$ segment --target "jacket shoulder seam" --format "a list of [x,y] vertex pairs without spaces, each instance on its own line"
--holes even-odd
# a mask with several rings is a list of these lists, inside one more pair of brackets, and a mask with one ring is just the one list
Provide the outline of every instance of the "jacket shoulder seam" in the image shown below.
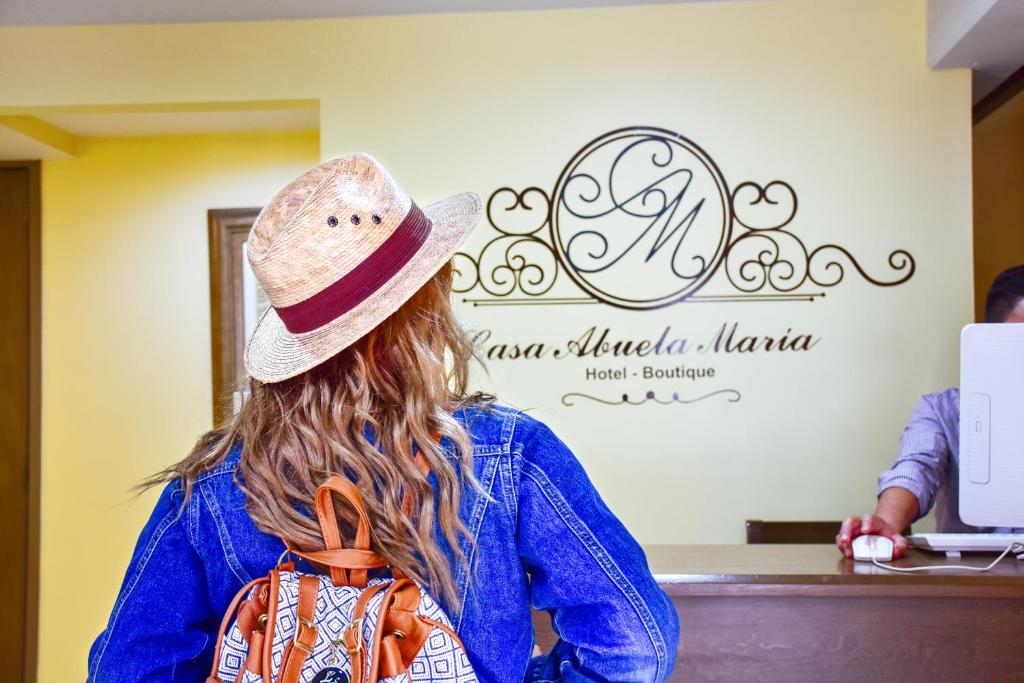
[[224,523],[222,513],[214,496],[210,495],[205,487],[201,486],[199,489],[207,508],[213,519],[218,539],[227,564],[235,576],[244,585],[252,579],[241,565]]
[[236,459],[231,458],[211,469],[201,473],[195,479],[196,483],[202,482],[214,477],[226,474],[233,474],[236,470],[239,464]]
[[513,466],[515,457],[513,453],[517,452],[513,445],[513,441],[518,422],[520,411],[517,410],[512,413],[512,424],[509,437],[508,448],[510,454],[508,470],[509,472],[509,482],[513,506],[513,519],[517,519],[519,510],[518,491],[518,486],[519,482],[516,477],[516,467]]

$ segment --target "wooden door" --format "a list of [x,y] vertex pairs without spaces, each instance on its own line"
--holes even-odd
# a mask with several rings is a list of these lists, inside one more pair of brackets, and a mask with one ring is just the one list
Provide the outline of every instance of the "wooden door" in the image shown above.
[[36,518],[31,514],[36,503],[33,488],[36,474],[38,434],[37,392],[39,363],[37,342],[38,316],[38,226],[38,164],[0,164],[0,271],[0,532],[6,557],[0,563],[0,585],[5,588],[0,605],[0,660],[3,664],[3,679],[11,681],[35,680],[34,656],[36,619]]
[[997,275],[1007,268],[1024,264],[1024,67],[975,106],[975,124],[973,130],[973,208],[974,222],[973,245],[976,321],[984,321],[987,291]]

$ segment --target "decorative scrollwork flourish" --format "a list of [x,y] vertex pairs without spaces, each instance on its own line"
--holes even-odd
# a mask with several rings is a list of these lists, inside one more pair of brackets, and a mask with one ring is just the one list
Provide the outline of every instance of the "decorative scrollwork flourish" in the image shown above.
[[[742,226],[750,230],[781,230],[793,220],[797,212],[798,202],[794,188],[784,181],[774,180],[763,187],[749,180],[737,186],[733,192],[731,199],[734,218]],[[783,218],[779,219],[777,207],[781,207]],[[766,219],[766,217],[775,213],[774,219]],[[780,191],[784,196],[779,197]],[[740,203],[740,199],[746,200]]]
[[[833,243],[810,247],[790,229],[800,207],[795,189],[786,181],[742,182],[731,191],[714,160],[694,142],[673,131],[644,125],[613,130],[583,146],[563,169],[550,193],[534,185],[521,190],[501,186],[488,197],[485,217],[495,232],[479,251],[455,253],[453,290],[458,293],[481,292],[472,305],[502,305],[604,303],[625,308],[648,309],[689,301],[812,300],[825,294],[805,289],[835,287],[852,270],[871,285],[890,287],[907,282],[915,273],[916,263],[910,252],[899,248],[887,254],[888,273],[869,272],[846,247]],[[585,296],[546,296],[564,274]],[[717,280],[727,280],[733,292],[705,295],[699,290]],[[609,270],[624,262],[623,277],[611,277]],[[644,278],[636,275],[644,267]]]
[[[548,292],[555,283],[558,273],[558,259],[552,246],[539,236],[547,225],[550,213],[550,199],[545,191],[538,187],[529,187],[518,192],[509,186],[495,190],[488,199],[486,209],[487,221],[499,235],[487,242],[475,257],[465,252],[457,252],[454,257],[454,270],[453,291],[463,293],[479,287],[493,297],[505,297],[517,292],[529,296],[541,296]],[[511,202],[506,205],[495,207],[497,198],[507,196]]]
[[[890,253],[887,260],[889,265],[900,277],[887,280],[876,279],[867,273],[849,251],[839,245],[828,244],[817,247],[809,256],[809,278],[816,284],[824,287],[833,286],[841,281],[845,273],[844,265],[841,259],[845,259],[865,280],[876,286],[888,287],[902,284],[912,277],[916,269],[916,264],[911,254],[905,250],[899,249]],[[835,252],[839,254],[829,256]]]
[[614,399],[607,399],[579,392],[570,392],[563,395],[561,399],[562,404],[568,407],[576,406],[574,399],[584,399],[610,406],[627,405],[636,406],[651,402],[663,405],[695,403],[719,395],[726,396],[729,403],[738,402],[741,398],[740,392],[734,389],[722,389],[691,398],[684,398],[677,392],[673,392],[669,398],[659,398],[654,391],[647,391],[642,397],[632,398],[626,393]]
[[809,282],[821,287],[832,287],[841,282],[846,272],[846,265],[851,266],[867,281],[876,286],[894,286],[910,280],[917,266],[911,254],[901,249],[889,253],[888,262],[897,277],[877,278],[870,275],[846,248],[833,244],[826,244],[809,251],[802,240],[784,229],[795,217],[798,204],[795,192],[789,184],[777,179],[763,186],[748,181],[736,187],[732,197],[735,221],[747,230],[729,245],[725,261],[725,271],[730,284],[748,294],[766,289],[782,292],[790,292]]

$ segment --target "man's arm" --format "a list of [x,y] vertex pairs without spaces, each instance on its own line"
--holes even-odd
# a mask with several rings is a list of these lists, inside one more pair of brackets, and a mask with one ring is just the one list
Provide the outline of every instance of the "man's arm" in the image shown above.
[[846,517],[836,538],[837,545],[846,557],[852,557],[852,540],[860,535],[874,534],[887,536],[894,541],[894,557],[899,557],[906,553],[907,542],[901,533],[909,524],[927,513],[933,504],[936,493],[949,476],[950,466],[950,450],[943,427],[943,417],[937,399],[942,395],[930,395],[922,398],[913,411],[902,436],[899,455],[888,470],[879,476],[879,495],[874,515]]

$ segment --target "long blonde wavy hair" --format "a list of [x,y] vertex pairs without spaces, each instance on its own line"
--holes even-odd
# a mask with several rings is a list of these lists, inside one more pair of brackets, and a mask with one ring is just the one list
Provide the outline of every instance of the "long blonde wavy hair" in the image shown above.
[[[188,457],[143,483],[144,488],[180,477],[187,500],[198,475],[221,463],[235,444],[241,444],[241,458],[235,479],[246,494],[248,512],[261,531],[280,537],[299,550],[321,550],[324,542],[312,511],[316,487],[332,474],[347,475],[363,493],[372,531],[373,549],[408,576],[427,585],[451,605],[458,600],[452,569],[435,537],[434,520],[459,562],[467,562],[459,541],[468,534],[458,515],[461,487],[476,484],[471,471],[472,445],[466,428],[451,415],[461,405],[487,402],[489,397],[467,394],[469,366],[475,356],[472,343],[457,321],[449,302],[453,269],[449,263],[397,311],[360,340],[321,365],[294,378],[275,383],[247,382],[251,395],[236,415],[199,439]],[[351,540],[355,519],[347,506],[335,505],[344,535]],[[414,463],[414,447],[424,457],[437,481],[437,493]],[[446,437],[455,447],[457,463],[441,449],[437,437]],[[408,492],[412,514],[403,513],[402,498]]]

